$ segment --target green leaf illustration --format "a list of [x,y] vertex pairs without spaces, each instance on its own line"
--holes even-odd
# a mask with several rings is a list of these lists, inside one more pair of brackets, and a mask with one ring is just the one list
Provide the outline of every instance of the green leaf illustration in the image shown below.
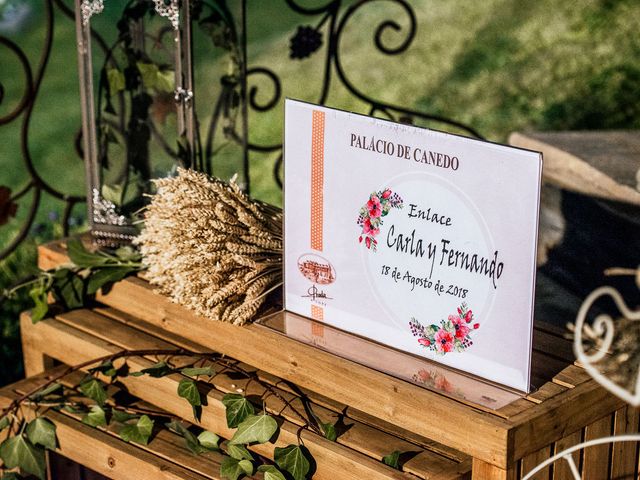
[[153,430],[154,422],[147,415],[143,415],[137,422],[136,424],[126,425],[120,432],[120,436],[124,441],[133,442],[144,445],[147,445]]
[[275,462],[280,469],[287,471],[296,480],[305,480],[310,468],[310,464],[304,453],[299,445],[290,445],[284,448],[275,448],[274,457]]
[[259,471],[264,473],[264,480],[286,480],[284,476],[275,466],[271,465],[263,465],[258,468],[258,472]]
[[250,461],[246,460],[240,460],[230,457],[225,457],[221,465],[221,476],[229,480],[236,480],[240,477],[244,475],[253,475],[253,465]]
[[90,426],[95,427],[99,427],[106,426],[107,424],[105,412],[99,405],[95,405],[91,407],[91,411],[82,418],[82,422]]
[[197,384],[193,380],[189,379],[182,379],[179,384],[177,392],[179,396],[186,399],[192,406],[196,407],[201,405],[201,399],[200,394],[198,390]]
[[82,383],[79,388],[82,393],[89,398],[97,402],[99,406],[103,406],[108,397],[106,392],[99,381],[97,379],[93,378],[89,380]]
[[56,426],[49,420],[43,417],[39,417],[29,422],[26,428],[26,434],[31,443],[35,445],[40,445],[51,450],[55,450],[57,446],[56,433]]
[[241,423],[229,443],[236,444],[264,443],[268,442],[278,429],[277,423],[273,417],[265,414],[257,416],[253,415],[248,417]]
[[6,439],[0,446],[0,458],[4,462],[4,466],[9,469],[18,468],[39,478],[44,480],[46,475],[45,454],[44,448],[35,446],[28,441],[22,434]]
[[255,413],[253,405],[243,395],[230,393],[224,395],[222,402],[226,409],[226,414],[227,424],[229,428],[235,428],[247,418]]

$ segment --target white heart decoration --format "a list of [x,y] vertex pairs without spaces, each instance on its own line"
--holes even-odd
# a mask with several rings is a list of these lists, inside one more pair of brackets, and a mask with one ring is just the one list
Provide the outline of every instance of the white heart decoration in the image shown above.
[[614,321],[609,315],[603,314],[596,317],[592,328],[595,334],[603,338],[603,343],[601,347],[596,353],[589,355],[584,351],[582,341],[582,333],[587,313],[596,300],[606,295],[613,299],[617,307],[624,317],[631,320],[640,320],[640,310],[636,311],[630,310],[617,290],[611,287],[600,287],[591,293],[585,300],[581,306],[576,319],[574,343],[574,352],[577,358],[583,365],[585,369],[598,383],[609,391],[625,401],[635,407],[640,406],[640,370],[638,374],[632,392],[615,383],[602,374],[593,364],[603,358],[611,346],[614,334]]

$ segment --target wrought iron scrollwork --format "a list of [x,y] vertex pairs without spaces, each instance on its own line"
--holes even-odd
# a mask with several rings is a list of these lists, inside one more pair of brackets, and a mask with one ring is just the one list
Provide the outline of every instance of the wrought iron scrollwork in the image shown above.
[[[386,102],[368,95],[350,79],[342,62],[342,42],[345,35],[345,30],[356,13],[368,5],[384,1],[399,6],[408,20],[408,26],[404,27],[394,19],[385,20],[378,24],[373,33],[373,42],[377,50],[387,55],[396,55],[406,52],[414,40],[417,29],[417,19],[414,11],[406,0],[363,0],[344,7],[343,0],[333,0],[317,7],[302,6],[294,0],[284,0],[290,9],[304,16],[321,18],[315,27],[308,25],[300,26],[291,39],[290,54],[291,59],[303,59],[317,53],[324,44],[326,49],[322,75],[322,83],[320,93],[314,102],[325,105],[334,81],[338,81],[352,95],[368,105],[367,115],[382,116],[390,120],[412,123],[417,119],[456,128],[476,138],[483,138],[476,130],[469,126],[449,118]],[[262,112],[275,107],[281,99],[282,83],[278,76],[267,67],[251,67],[246,74],[248,83],[252,74],[258,73],[267,76],[273,85],[273,95],[267,103],[259,104],[256,100],[258,91],[255,86],[249,88],[249,107],[256,111]],[[249,151],[260,152],[276,152],[282,149],[282,144],[260,144],[248,142]],[[390,46],[382,39],[387,31],[404,34],[401,42],[395,46]],[[282,153],[277,157],[273,170],[274,180],[282,188],[282,180],[280,176]],[[326,24],[326,33],[321,32]]]
[[[276,155],[272,168],[274,180],[281,187],[282,144],[278,141],[249,142],[248,109],[255,112],[266,112],[277,108],[282,99],[284,89],[282,79],[267,65],[253,65],[246,55],[247,37],[244,20],[247,7],[247,0],[216,0],[216,8],[211,7],[209,0],[184,0],[180,11],[178,0],[132,0],[128,2],[145,1],[160,15],[168,19],[176,39],[182,46],[183,61],[176,65],[176,99],[183,113],[178,120],[179,128],[187,141],[176,150],[166,145],[171,156],[182,155],[193,167],[212,173],[216,150],[213,146],[217,131],[241,146],[244,185],[249,192],[249,152]],[[323,55],[321,71],[316,74],[321,83],[318,96],[307,99],[325,105],[331,90],[338,85],[366,105],[363,113],[409,123],[420,120],[453,127],[476,137],[482,137],[473,128],[453,120],[401,105],[394,105],[369,94],[349,76],[343,58],[346,53],[345,39],[348,25],[353,25],[354,16],[374,3],[387,2],[400,8],[403,22],[396,17],[380,21],[372,31],[372,47],[382,54],[393,56],[407,51],[416,37],[417,23],[415,12],[407,0],[364,0],[353,2],[330,0],[315,6],[304,6],[296,0],[282,0],[283,6],[310,20],[292,32],[289,55],[292,61],[299,61],[314,55]],[[24,86],[21,98],[13,99],[17,106],[0,118],[0,126],[21,121],[22,162],[31,179],[9,196],[4,203],[9,206],[28,195],[32,195],[29,212],[17,235],[0,253],[0,260],[12,252],[28,235],[43,195],[49,195],[65,203],[63,222],[65,235],[69,230],[69,221],[73,207],[86,199],[82,196],[69,195],[57,190],[40,175],[33,161],[29,144],[30,120],[48,64],[53,40],[54,7],[73,20],[76,14],[61,0],[43,0],[46,29],[44,43],[37,65],[31,63],[19,45],[0,34],[0,48],[8,51],[20,64],[24,73]],[[216,99],[205,99],[213,108],[210,125],[200,132],[194,104],[203,100],[193,85],[190,30],[192,22],[204,20],[205,16],[212,22],[226,22],[228,29],[223,41],[235,66],[232,74],[221,75],[222,88]],[[90,18],[103,10],[105,0],[80,0],[79,5],[82,23],[90,30]],[[95,31],[89,30],[94,43],[108,56],[109,47]],[[76,137],[75,150],[86,157],[86,141],[80,134]],[[233,3],[235,11],[242,11],[242,21],[236,25],[230,16],[233,9],[227,7]],[[113,213],[116,227],[121,220],[118,212],[106,207],[96,213]],[[0,105],[7,101],[0,72]],[[94,192],[90,187],[88,194],[93,203]],[[390,33],[394,36],[395,43],[388,44]],[[181,26],[188,30],[186,35],[177,28]],[[262,80],[261,89],[254,83],[258,79]],[[152,135],[159,136],[151,125]],[[181,19],[181,10],[188,13]],[[206,13],[199,18],[197,11]],[[211,16],[218,11],[218,17]]]

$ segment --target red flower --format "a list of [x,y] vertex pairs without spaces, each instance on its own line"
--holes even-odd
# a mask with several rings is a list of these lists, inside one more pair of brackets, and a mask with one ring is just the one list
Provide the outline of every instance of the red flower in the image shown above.
[[425,338],[420,338],[419,340],[418,338],[418,343],[426,347],[428,347],[431,343],[429,339]]
[[480,327],[479,323],[475,323],[473,326],[474,329],[478,329]]
[[418,373],[417,375],[420,381],[425,382],[429,381],[431,378],[431,374],[427,370],[421,369]]
[[371,239],[370,237],[366,237],[365,239],[365,243],[368,249],[369,248],[370,250],[371,246]]
[[470,329],[463,321],[459,316],[450,315],[447,319],[452,322],[455,329],[455,334],[456,338],[460,339],[464,339],[467,334],[469,333]]
[[472,321],[473,317],[473,315],[472,310],[468,310],[464,317],[466,322],[469,323]]
[[372,225],[370,218],[366,218],[363,223],[363,233],[375,236],[379,234],[379,229]]
[[4,225],[8,222],[11,217],[15,217],[17,211],[18,205],[11,200],[11,189],[5,186],[0,186],[0,226]]
[[391,195],[392,193],[390,189],[386,189],[381,195],[383,199],[388,199]]
[[380,201],[378,197],[374,195],[372,195],[370,199],[367,203],[367,207],[371,218],[376,218],[380,217],[382,212],[381,207]]
[[441,328],[435,335],[435,340],[436,350],[440,353],[447,353],[453,351],[453,343],[454,339],[453,335],[449,332]]
[[463,314],[462,310],[459,306],[457,309],[458,314],[461,315]]

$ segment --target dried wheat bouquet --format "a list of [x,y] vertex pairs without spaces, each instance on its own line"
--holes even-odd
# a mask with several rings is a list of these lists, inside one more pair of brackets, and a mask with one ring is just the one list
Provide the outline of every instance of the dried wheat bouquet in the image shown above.
[[233,181],[228,184],[191,170],[179,169],[176,177],[154,180],[157,190],[145,212],[145,227],[135,242],[139,245],[147,269],[146,278],[173,301],[187,307],[208,318],[241,324],[252,320],[270,293],[282,285],[282,210],[271,205],[249,199]]

